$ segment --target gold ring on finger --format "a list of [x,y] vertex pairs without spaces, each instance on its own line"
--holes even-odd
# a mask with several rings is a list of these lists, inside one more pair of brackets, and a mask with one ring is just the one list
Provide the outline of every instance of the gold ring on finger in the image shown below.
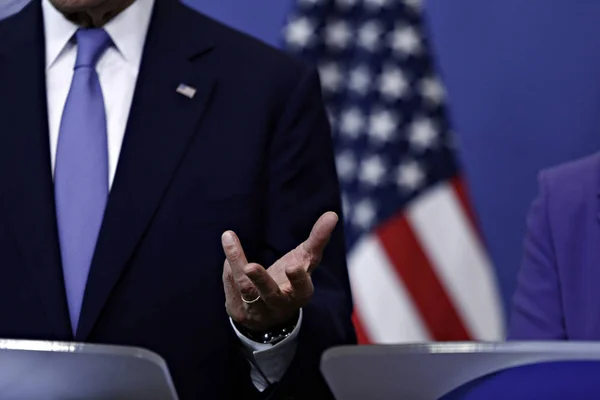
[[256,299],[250,300],[246,300],[242,295],[241,297],[242,301],[247,304],[252,304],[260,300],[260,295],[255,298]]

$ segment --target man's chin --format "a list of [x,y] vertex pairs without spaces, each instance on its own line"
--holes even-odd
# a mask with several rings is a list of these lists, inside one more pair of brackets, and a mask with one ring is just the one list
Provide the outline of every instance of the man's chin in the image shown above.
[[50,2],[56,9],[65,14],[69,14],[81,12],[96,8],[100,6],[108,0],[50,0]]

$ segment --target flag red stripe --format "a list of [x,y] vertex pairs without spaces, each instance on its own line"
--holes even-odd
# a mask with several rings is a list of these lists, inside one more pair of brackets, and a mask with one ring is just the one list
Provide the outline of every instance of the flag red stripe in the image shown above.
[[360,313],[358,309],[359,307],[355,304],[352,319],[358,340],[358,344],[371,344],[372,342],[369,337],[365,330],[360,318]]
[[453,341],[472,340],[453,304],[437,277],[430,263],[404,215],[401,214],[392,218],[378,228],[376,233],[383,247],[407,290],[410,294],[433,340],[438,341]]

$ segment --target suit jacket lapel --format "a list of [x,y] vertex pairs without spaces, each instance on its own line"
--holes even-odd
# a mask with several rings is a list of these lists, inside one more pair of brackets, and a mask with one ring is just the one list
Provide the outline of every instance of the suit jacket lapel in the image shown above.
[[[3,207],[2,211],[10,221],[32,282],[40,298],[40,307],[45,307],[49,321],[53,326],[57,338],[66,339],[72,337],[64,288],[56,223],[50,157],[45,78],[45,49],[41,6],[39,1],[33,1],[18,15],[3,25],[6,31],[0,31],[0,94],[4,103],[0,108],[0,165],[3,181],[0,198]],[[4,264],[3,268],[19,268],[19,265],[9,266]],[[25,31],[22,27],[31,27]],[[20,29],[19,35],[14,34]]]
[[[86,340],[94,324],[145,231],[148,227],[196,130],[198,123],[209,100],[215,84],[214,72],[201,56],[209,52],[212,46],[203,32],[193,32],[195,24],[186,22],[189,11],[185,11],[184,6],[174,1],[158,0],[152,17],[139,76],[117,170],[91,268],[76,336],[76,340]],[[191,98],[176,91],[180,83],[195,88],[195,93]]]

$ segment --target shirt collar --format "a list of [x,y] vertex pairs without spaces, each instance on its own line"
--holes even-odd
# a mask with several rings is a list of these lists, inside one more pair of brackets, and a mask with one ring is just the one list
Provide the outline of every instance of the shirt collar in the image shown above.
[[[155,0],[136,0],[126,9],[106,24],[104,28],[111,38],[115,46],[127,62],[139,69],[141,62],[145,40],[149,25]],[[46,69],[50,68],[67,46],[70,40],[78,29],[77,25],[70,21],[53,6],[49,0],[42,0],[46,47]]]

